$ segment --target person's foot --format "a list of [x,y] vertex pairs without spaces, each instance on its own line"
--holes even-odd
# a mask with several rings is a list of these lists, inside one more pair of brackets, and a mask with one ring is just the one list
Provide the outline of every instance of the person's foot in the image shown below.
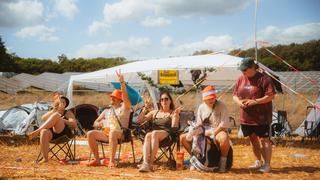
[[140,165],[139,172],[148,172],[152,171],[152,170],[149,165],[149,164],[144,163]]
[[259,172],[266,173],[270,172],[271,170],[271,166],[267,164],[263,165],[259,170]]
[[34,132],[31,132],[25,135],[27,136],[28,140],[31,140],[37,136],[37,133],[33,131]]
[[89,166],[100,166],[101,164],[100,165],[100,160],[91,160],[93,161],[88,161],[90,162],[86,165]]
[[257,169],[261,168],[262,164],[260,160],[256,160],[254,164],[250,166],[249,165],[249,170],[259,170]]
[[109,168],[115,168],[116,166],[114,162],[110,161],[108,165]]
[[48,163],[48,160],[43,159],[37,162],[36,163],[40,165],[43,164]]

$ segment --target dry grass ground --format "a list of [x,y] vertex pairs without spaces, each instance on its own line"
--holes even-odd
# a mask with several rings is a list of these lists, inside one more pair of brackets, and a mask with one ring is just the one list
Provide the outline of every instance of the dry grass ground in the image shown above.
[[[273,148],[273,154],[272,165],[273,169],[271,173],[263,174],[256,172],[250,172],[247,168],[254,160],[248,140],[235,138],[236,131],[232,134],[234,153],[234,163],[232,169],[226,173],[208,173],[192,171],[186,169],[182,171],[174,171],[167,169],[164,163],[160,164],[156,171],[151,173],[139,173],[136,167],[136,164],[132,164],[132,159],[130,158],[120,161],[119,167],[114,169],[110,169],[104,166],[98,167],[88,167],[84,165],[63,165],[53,159],[48,162],[50,163],[38,165],[33,163],[39,151],[37,143],[31,143],[24,140],[4,139],[1,140],[0,148],[2,152],[0,155],[0,179],[93,179],[97,178],[108,179],[319,179],[320,175],[320,156],[319,152],[320,144],[309,142],[303,145],[293,139]],[[89,150],[88,146],[83,146],[77,145],[76,152],[78,158],[88,159],[89,154]],[[141,143],[135,140],[135,149],[139,157],[141,157]],[[131,152],[129,145],[125,145],[123,152]]]

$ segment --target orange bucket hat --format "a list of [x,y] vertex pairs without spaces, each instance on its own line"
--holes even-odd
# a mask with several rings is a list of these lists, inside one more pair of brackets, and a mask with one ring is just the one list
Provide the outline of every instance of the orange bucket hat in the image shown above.
[[110,96],[116,98],[120,100],[122,100],[122,91],[118,89],[115,89]]
[[202,92],[202,99],[205,100],[211,99],[215,99],[216,97],[217,90],[212,86],[208,86],[204,88]]

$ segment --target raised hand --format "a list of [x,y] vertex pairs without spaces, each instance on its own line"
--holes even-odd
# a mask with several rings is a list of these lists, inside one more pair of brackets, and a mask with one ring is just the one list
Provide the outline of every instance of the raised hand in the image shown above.
[[118,79],[120,83],[124,82],[124,77],[121,73],[121,72],[120,68],[117,72],[116,70],[116,73],[118,77]]
[[184,107],[180,106],[174,110],[174,114],[180,114],[181,110],[183,110],[183,108]]

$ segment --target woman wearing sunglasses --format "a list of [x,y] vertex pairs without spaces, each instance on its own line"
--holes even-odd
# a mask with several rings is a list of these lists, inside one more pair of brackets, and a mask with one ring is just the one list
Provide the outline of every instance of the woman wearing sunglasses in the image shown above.
[[138,123],[142,123],[146,121],[152,121],[152,131],[146,134],[144,143],[143,148],[143,163],[140,165],[139,170],[141,172],[148,172],[153,170],[153,164],[159,147],[159,143],[167,137],[168,137],[169,133],[172,128],[177,128],[179,123],[179,115],[182,107],[175,109],[172,97],[168,92],[162,92],[160,95],[159,106],[159,110],[153,110],[146,114],[143,112],[139,115],[138,119]]

